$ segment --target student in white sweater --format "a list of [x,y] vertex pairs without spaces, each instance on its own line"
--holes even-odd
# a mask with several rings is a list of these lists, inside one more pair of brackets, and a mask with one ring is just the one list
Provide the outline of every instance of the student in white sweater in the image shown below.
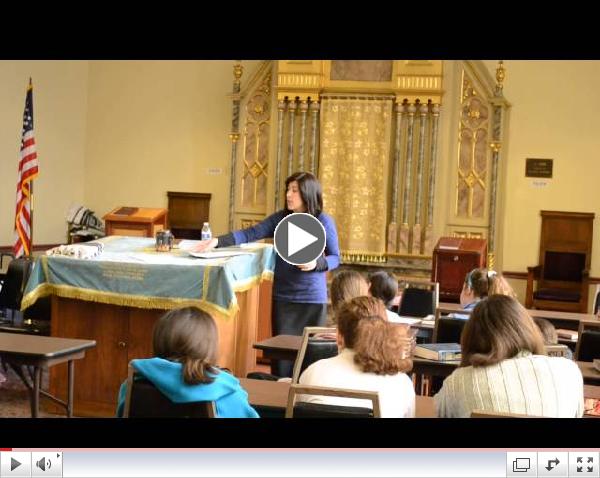
[[492,295],[477,304],[463,330],[461,338],[462,357],[461,366],[446,379],[441,390],[435,397],[437,414],[441,417],[469,417],[474,410],[537,416],[574,418],[583,416],[583,379],[577,364],[569,359],[558,357],[549,357],[545,355],[543,338],[538,328],[523,306],[510,296]]
[[[382,417],[415,417],[415,393],[411,379],[404,373],[412,369],[412,362],[410,358],[414,344],[414,338],[409,327],[404,324],[394,324],[387,321],[384,304],[378,299],[370,297],[357,297],[343,304],[339,309],[337,315],[339,356],[318,361],[309,366],[298,379],[300,384],[379,392],[380,406]],[[300,401],[337,405],[363,407],[370,407],[370,401],[337,397],[313,396],[299,396]]]

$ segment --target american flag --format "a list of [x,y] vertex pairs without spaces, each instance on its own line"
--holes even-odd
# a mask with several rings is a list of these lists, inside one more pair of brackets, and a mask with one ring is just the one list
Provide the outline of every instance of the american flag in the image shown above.
[[31,205],[32,185],[32,181],[38,174],[38,163],[34,137],[33,122],[33,103],[32,84],[31,78],[27,90],[24,114],[17,187],[16,204],[15,229],[15,238],[14,251],[15,257],[19,257],[23,255],[27,256],[31,255],[32,235],[32,209]]

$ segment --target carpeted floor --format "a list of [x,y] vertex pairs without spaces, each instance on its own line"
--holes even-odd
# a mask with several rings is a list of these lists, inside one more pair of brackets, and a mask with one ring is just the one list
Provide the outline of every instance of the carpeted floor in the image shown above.
[[[0,418],[31,418],[30,395],[27,389],[11,367],[5,367],[5,363],[1,363],[0,368],[0,374],[5,378],[4,382],[0,377]],[[43,402],[48,399],[40,397],[40,417],[49,418],[60,418],[61,416],[43,412]],[[42,388],[47,390],[48,378],[48,371],[44,370],[42,374]]]

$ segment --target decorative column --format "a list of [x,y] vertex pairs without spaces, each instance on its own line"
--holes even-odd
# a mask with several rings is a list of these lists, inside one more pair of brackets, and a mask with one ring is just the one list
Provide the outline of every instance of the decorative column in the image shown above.
[[288,109],[289,126],[288,137],[288,162],[287,160],[288,177],[292,175],[293,171],[294,144],[295,134],[295,117],[297,106],[295,99],[289,100]]
[[306,132],[306,124],[307,118],[308,104],[306,100],[302,100],[299,105],[300,115],[300,135],[298,149],[298,170],[304,171],[304,163],[305,165],[304,156],[304,147]]
[[240,60],[237,60],[233,68],[234,77],[232,99],[232,128],[229,137],[232,142],[231,151],[230,182],[229,207],[229,230],[233,231],[234,213],[235,191],[236,174],[235,176],[237,152],[237,146],[240,134],[239,133],[240,88],[241,82],[241,77],[243,73],[243,67]]
[[278,103],[278,116],[277,139],[277,154],[275,166],[275,175],[274,182],[275,180],[274,191],[274,210],[278,211],[280,207],[279,205],[280,201],[280,192],[279,190],[281,182],[281,167],[283,155],[283,135],[284,117],[286,106],[285,100],[280,100]]
[[402,222],[400,232],[399,251],[406,254],[409,253],[410,226],[409,225],[409,203],[411,190],[411,186],[413,146],[414,124],[414,117],[416,110],[415,104],[409,104],[407,109],[408,113],[407,140],[407,153],[405,171],[405,177],[403,201],[403,205]]
[[387,248],[388,252],[395,253],[398,249],[398,227],[397,223],[398,217],[398,198],[399,194],[398,187],[399,172],[402,153],[402,125],[405,114],[405,105],[397,103],[395,106],[396,118],[395,146],[394,151],[393,177],[392,182],[392,203],[391,220],[388,226],[388,239]]
[[437,149],[438,127],[440,111],[440,104],[433,104],[431,112],[432,116],[432,124],[430,142],[430,154],[429,177],[428,196],[427,217],[427,225],[425,230],[423,251],[426,254],[433,250],[433,215],[435,195],[436,168],[437,164]]
[[505,70],[503,66],[503,61],[500,61],[496,70],[496,78],[497,82],[494,97],[491,102],[492,104],[492,118],[493,122],[491,130],[492,139],[490,142],[490,147],[492,151],[491,168],[490,201],[489,221],[488,244],[488,258],[487,265],[488,269],[492,269],[495,264],[496,248],[496,219],[498,180],[498,167],[500,159],[500,152],[502,144],[502,129],[504,117],[503,107],[505,103],[503,93],[503,82],[505,78]]
[[309,109],[311,120],[311,133],[310,156],[310,171],[316,176],[318,175],[317,154],[318,147],[317,140],[317,133],[319,124],[319,117],[320,103],[316,100],[310,102]]
[[417,168],[416,193],[415,216],[413,228],[413,238],[412,251],[417,254],[421,254],[421,210],[423,199],[423,177],[425,146],[426,124],[426,117],[428,113],[428,105],[424,103],[419,106],[419,138],[418,155]]

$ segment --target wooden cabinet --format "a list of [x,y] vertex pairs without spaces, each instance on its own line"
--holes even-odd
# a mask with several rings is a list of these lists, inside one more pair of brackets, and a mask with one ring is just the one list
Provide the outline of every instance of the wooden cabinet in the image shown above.
[[167,210],[163,208],[148,208],[126,207],[118,207],[104,216],[106,235],[115,235],[145,237],[154,237],[157,232],[166,229],[167,219]]
[[[127,376],[128,363],[133,359],[152,357],[152,339],[154,324],[164,314],[165,310],[120,306],[59,297],[52,295],[51,335],[57,337],[96,339],[96,347],[89,350],[83,359],[75,361],[74,412],[76,416],[110,417],[115,415],[119,388]],[[237,377],[245,377],[248,372],[255,369],[256,351],[252,346],[257,340],[258,320],[259,286],[255,285],[246,291],[236,293],[239,311],[232,319],[215,316],[219,338],[218,365],[230,369]],[[50,368],[50,393],[65,401],[68,381],[67,364],[60,364]],[[48,401],[42,401],[45,410],[56,413],[63,413],[62,408]]]
[[191,239],[201,239],[201,230],[204,222],[209,222],[209,215],[211,194],[205,193],[177,192],[167,191],[168,200],[169,222],[169,228],[176,238]]
[[476,268],[485,268],[487,259],[487,241],[483,239],[470,239],[447,237],[441,237],[434,250],[432,268],[432,282],[439,282],[439,296],[440,302],[459,302],[462,288],[467,273]]

